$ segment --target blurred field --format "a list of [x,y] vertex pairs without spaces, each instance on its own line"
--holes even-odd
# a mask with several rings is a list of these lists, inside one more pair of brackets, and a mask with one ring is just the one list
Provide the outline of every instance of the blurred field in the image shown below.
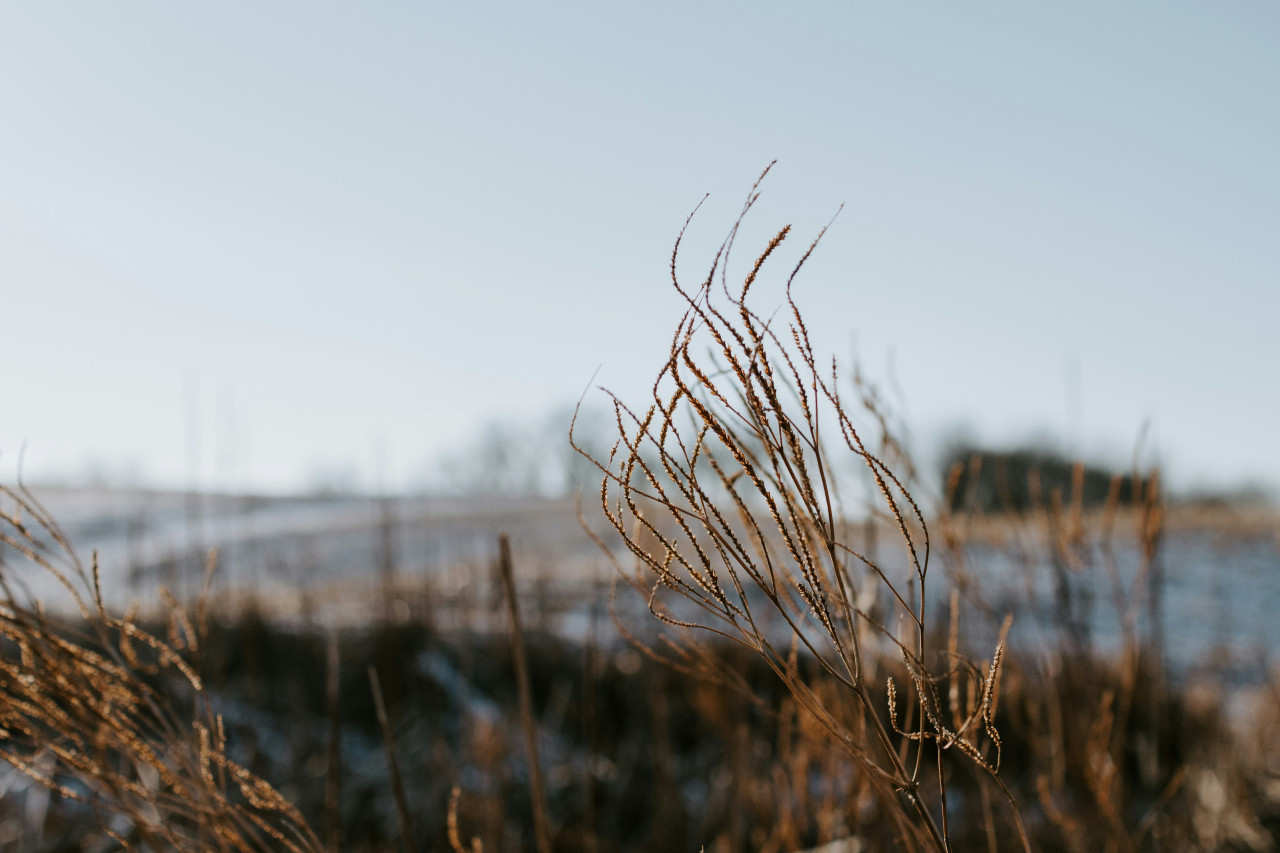
[[[586,626],[582,605],[563,613],[563,604],[590,600],[579,592],[611,577],[610,562],[580,526],[573,500],[532,497],[484,498],[255,497],[105,490],[42,489],[38,494],[81,554],[99,553],[107,600],[120,609],[135,601],[155,603],[154,588],[160,583],[181,596],[198,591],[209,548],[218,554],[217,595],[234,612],[251,602],[275,622],[324,626],[364,624],[379,613],[384,583],[451,601],[434,619],[451,628],[468,622],[458,614],[477,605],[496,612],[500,592],[491,576],[499,534],[508,534],[521,561],[521,577],[545,599],[532,607],[534,617],[555,622],[568,639],[579,639]],[[1167,661],[1181,676],[1212,662],[1219,675],[1234,683],[1259,683],[1280,644],[1280,513],[1267,505],[1175,504],[1163,516],[1161,633],[1165,636]],[[1013,557],[1040,547],[1041,532],[1019,515],[980,513],[956,518],[989,597],[1017,602],[1026,578]],[[1090,588],[1106,579],[1072,574],[1087,600],[1084,615],[1104,647],[1115,646],[1117,618],[1107,590]],[[1118,568],[1130,574],[1139,561],[1139,543],[1121,539],[1113,549]],[[1053,626],[1052,613],[1018,619],[1017,630]],[[1083,511],[1082,523],[1092,529],[1103,524],[1102,509]],[[1121,509],[1112,525],[1134,529],[1134,511]],[[35,577],[33,589],[48,595],[55,591],[47,579]],[[596,518],[595,533],[607,536],[608,526]],[[855,526],[851,532],[861,543],[866,531]],[[620,557],[621,547],[615,536],[610,545]]]
[[[489,850],[534,849],[532,818],[506,612],[496,570],[497,530],[515,531],[515,558],[554,846],[558,850],[798,850],[854,837],[843,849],[879,849],[892,841],[878,824],[876,805],[758,657],[725,645],[715,650],[752,691],[658,664],[621,638],[610,616],[610,573],[567,502],[403,503],[397,507],[393,572],[384,575],[384,518],[376,501],[253,501],[208,497],[206,512],[242,507],[237,529],[256,531],[230,544],[208,538],[244,574],[216,574],[200,668],[211,700],[226,722],[230,758],[275,785],[317,829],[339,826],[344,850],[402,850],[384,751],[365,670],[377,667],[391,717],[400,772],[411,809],[415,850],[446,850],[450,791],[459,785],[458,826]],[[1171,801],[1194,804],[1207,826],[1199,849],[1270,849],[1280,824],[1276,742],[1280,673],[1268,670],[1277,650],[1273,621],[1249,622],[1250,600],[1273,613],[1280,559],[1271,522],[1255,510],[1242,515],[1188,508],[1171,512],[1165,552],[1169,594],[1163,631],[1178,651],[1171,677],[1144,670],[1124,739],[1134,744],[1124,773],[1137,791],[1134,819],[1164,795],[1159,764],[1176,760],[1184,775]],[[1016,635],[997,722],[1004,735],[1004,776],[1028,808],[1036,849],[1077,849],[1074,824],[1096,810],[1076,751],[1085,749],[1101,698],[1123,688],[1114,639],[1099,631],[1077,655],[1059,654],[1048,672],[1030,651],[1054,633],[1053,618],[1018,614],[1017,623],[1033,629]],[[128,575],[107,561],[133,552],[134,590],[195,566],[182,544],[184,497],[179,495],[52,492],[44,495],[77,546],[102,553],[104,587]],[[0,839],[7,848],[30,850],[119,849],[84,806],[51,793],[10,767],[0,781]],[[1029,526],[1012,518],[973,518],[965,539],[970,558],[1013,554]],[[340,806],[336,817],[326,813],[330,712],[326,690],[331,642],[339,650]],[[1052,751],[1061,774],[1044,795],[1036,757],[1046,681],[1059,697],[1061,744]],[[629,632],[652,641],[657,632],[642,600],[621,590],[613,611]],[[957,849],[986,849],[984,827],[957,823]],[[4,568],[9,578],[34,575],[8,548]],[[141,542],[121,542],[143,512],[150,513]],[[987,590],[1022,582],[1009,563],[1007,576],[986,578]],[[1134,849],[1156,849],[1155,821]],[[970,632],[985,645],[992,637],[979,623]],[[886,654],[887,671],[903,668]]]

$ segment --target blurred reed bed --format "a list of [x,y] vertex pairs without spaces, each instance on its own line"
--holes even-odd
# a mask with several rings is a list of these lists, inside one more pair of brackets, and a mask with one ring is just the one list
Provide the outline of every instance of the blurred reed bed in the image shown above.
[[[0,778],[0,845],[25,850],[706,850],[710,851],[1047,850],[1270,850],[1280,837],[1280,674],[1257,689],[1251,714],[1228,719],[1221,685],[1172,677],[1160,628],[1168,514],[1156,471],[1135,471],[1098,488],[1081,465],[1054,483],[1033,467],[1018,476],[1020,500],[994,504],[979,494],[983,457],[960,460],[932,501],[882,399],[856,375],[846,379],[815,351],[791,289],[812,242],[785,276],[780,310],[765,317],[752,307],[753,288],[791,232],[782,228],[732,287],[726,272],[742,217],[697,287],[671,276],[687,307],[644,406],[613,398],[617,440],[610,452],[582,452],[600,474],[599,514],[583,509],[583,524],[613,567],[608,579],[535,570],[503,539],[484,560],[416,579],[371,565],[372,583],[342,582],[267,596],[220,591],[213,558],[202,595],[184,602],[160,589],[158,606],[117,615],[104,605],[96,565],[84,566],[36,498],[24,489],[0,490],[0,755],[11,770]],[[65,595],[60,607],[31,600],[22,582],[35,571],[54,577]]]

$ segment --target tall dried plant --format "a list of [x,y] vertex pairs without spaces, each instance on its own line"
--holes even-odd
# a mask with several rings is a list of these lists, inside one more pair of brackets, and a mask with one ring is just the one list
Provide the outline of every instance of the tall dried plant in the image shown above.
[[[663,638],[669,661],[746,688],[734,672],[727,672],[702,640],[716,637],[743,644],[761,657],[877,794],[884,813],[906,849],[950,850],[946,763],[957,754],[1007,800],[1024,847],[1029,845],[1011,795],[999,777],[1000,738],[993,724],[1007,623],[990,662],[984,665],[931,648],[926,592],[931,544],[925,516],[885,456],[869,449],[840,393],[836,362],[820,362],[792,293],[792,283],[826,231],[825,227],[786,276],[782,325],[754,309],[748,300],[766,264],[790,234],[790,225],[775,233],[737,287],[729,286],[727,267],[739,228],[757,200],[764,169],[699,286],[686,287],[675,271],[681,244],[697,207],[675,242],[670,261],[671,283],[687,305],[652,389],[652,402],[641,412],[611,393],[618,438],[607,458],[593,459],[603,476],[599,495],[604,514],[636,562],[620,571],[669,630]],[[854,548],[853,526],[843,512],[837,474],[850,458],[864,466],[876,486],[880,510],[895,526],[905,572]],[[946,679],[969,679],[969,703],[944,712],[937,686]],[[901,660],[907,684],[901,689],[875,665],[885,648]],[[823,687],[832,681],[841,687],[838,697]]]
[[[169,623],[163,637],[144,629],[132,615],[114,616],[104,604],[96,557],[86,568],[55,521],[28,490],[0,486],[0,539],[9,558],[0,560],[0,759],[63,798],[91,809],[105,834],[127,849],[178,851],[322,851],[323,846],[297,810],[269,784],[229,758],[222,719],[215,711],[195,665],[206,615],[203,602],[194,615],[170,596],[164,594]],[[26,580],[54,580],[74,615],[53,617],[30,592]]]

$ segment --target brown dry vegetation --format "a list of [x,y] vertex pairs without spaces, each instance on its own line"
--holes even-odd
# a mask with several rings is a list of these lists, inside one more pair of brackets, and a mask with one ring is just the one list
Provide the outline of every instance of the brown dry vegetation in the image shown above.
[[[932,518],[912,495],[923,493],[879,399],[858,381],[847,404],[835,366],[817,356],[790,288],[814,241],[786,277],[781,320],[751,308],[752,289],[790,232],[783,228],[732,286],[726,272],[738,226],[734,226],[704,280],[692,289],[671,278],[688,305],[645,407],[614,399],[619,443],[599,464],[604,552],[616,560],[616,589],[585,583],[543,594],[517,593],[520,557],[502,550],[498,575],[478,565],[464,586],[390,585],[368,591],[378,617],[339,629],[281,623],[252,601],[224,608],[209,591],[189,607],[168,597],[160,621],[107,611],[94,565],[85,566],[30,492],[1,488],[0,756],[33,783],[0,793],[0,843],[28,850],[634,850],[799,851],[839,841],[842,850],[1274,850],[1280,830],[1280,680],[1243,726],[1230,725],[1214,688],[1175,683],[1164,667],[1159,612],[1165,507],[1155,472],[1133,474],[1141,500],[1120,508],[1118,479],[1102,509],[1086,510],[1081,485],[1044,491],[1029,481],[1030,509],[993,520],[962,495],[960,469]],[[1120,647],[1104,652],[1080,612],[1082,589],[1112,602]],[[57,578],[70,605],[54,617],[20,588],[19,562]],[[872,483],[872,515],[854,521],[851,458]],[[996,587],[980,562],[994,550],[1015,568],[1015,582]],[[558,620],[586,614],[592,627],[566,638]],[[1049,613],[1039,632],[1010,629]]]

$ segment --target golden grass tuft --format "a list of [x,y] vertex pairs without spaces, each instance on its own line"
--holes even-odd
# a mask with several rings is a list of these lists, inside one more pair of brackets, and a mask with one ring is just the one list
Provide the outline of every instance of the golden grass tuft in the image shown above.
[[228,758],[224,728],[189,657],[199,654],[205,610],[202,602],[194,619],[173,597],[164,595],[169,614],[167,637],[153,635],[129,618],[113,617],[104,606],[96,558],[86,570],[60,529],[29,491],[0,486],[0,541],[57,584],[81,619],[78,629],[59,627],[47,614],[43,604],[19,593],[25,583],[8,561],[0,566],[0,630],[5,652],[0,658],[0,759],[64,798],[90,807],[104,834],[126,848],[184,851],[319,851],[324,849],[295,807],[269,784]]

